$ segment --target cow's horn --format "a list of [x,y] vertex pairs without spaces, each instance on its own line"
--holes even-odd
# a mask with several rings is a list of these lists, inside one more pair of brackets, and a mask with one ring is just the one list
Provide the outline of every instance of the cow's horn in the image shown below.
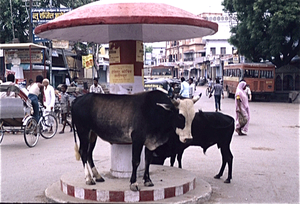
[[166,110],[170,111],[171,109],[170,110],[170,105],[166,104],[158,103],[156,103],[157,105],[162,107]]
[[178,107],[180,103],[180,100],[172,99],[171,100],[171,101],[175,107]]
[[201,98],[198,96],[197,96],[192,99],[192,100],[194,104]]

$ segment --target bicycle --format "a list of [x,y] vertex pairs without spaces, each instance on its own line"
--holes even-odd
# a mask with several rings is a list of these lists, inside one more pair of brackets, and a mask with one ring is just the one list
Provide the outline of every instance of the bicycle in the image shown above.
[[40,104],[39,109],[40,118],[38,123],[39,131],[40,134],[43,138],[48,139],[52,138],[57,133],[58,125],[57,119],[53,114],[55,113],[48,113],[44,115],[43,113],[45,108]]
[[212,89],[211,87],[207,87],[206,90],[206,96],[210,96],[209,95]]

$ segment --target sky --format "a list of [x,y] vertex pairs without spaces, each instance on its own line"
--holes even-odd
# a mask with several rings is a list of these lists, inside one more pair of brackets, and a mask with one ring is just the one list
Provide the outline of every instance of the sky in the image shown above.
[[222,11],[223,5],[222,7],[221,3],[223,0],[100,0],[100,1],[109,3],[132,2],[144,2],[163,3],[169,4],[171,5],[182,9],[190,12],[196,15],[204,12],[217,13],[223,12]]

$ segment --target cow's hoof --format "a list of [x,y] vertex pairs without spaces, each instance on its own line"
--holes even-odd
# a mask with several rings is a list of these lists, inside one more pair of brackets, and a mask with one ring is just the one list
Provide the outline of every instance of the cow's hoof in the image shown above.
[[220,179],[222,177],[219,175],[214,176],[215,179]]
[[135,183],[130,184],[130,190],[135,191],[139,191],[140,190],[137,182]]
[[155,185],[151,182],[153,181],[146,181],[148,182],[144,182],[144,186],[151,187]]
[[87,183],[85,184],[90,185],[95,185],[97,183],[93,180],[90,180],[85,182]]
[[230,179],[227,179],[223,182],[226,183],[230,183]]
[[96,182],[104,182],[105,181],[102,177],[100,178],[96,178]]

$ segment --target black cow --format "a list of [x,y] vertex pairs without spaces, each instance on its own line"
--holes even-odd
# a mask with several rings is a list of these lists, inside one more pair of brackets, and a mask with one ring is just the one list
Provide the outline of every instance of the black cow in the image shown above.
[[[132,165],[133,169],[130,181],[130,188],[134,191],[139,190],[136,180],[136,174],[140,161],[140,155],[144,144],[146,149],[144,180],[144,186],[154,186],[149,176],[149,166],[153,155],[151,151],[155,150],[159,146],[165,143],[171,135],[178,134],[181,142],[185,142],[186,139],[191,139],[191,124],[195,113],[193,105],[198,99],[174,100],[169,99],[166,94],[160,91],[152,91],[129,95],[100,94],[90,93],[77,98],[73,102],[71,111],[73,128],[76,127],[77,132],[80,142],[79,154],[77,156],[78,161],[81,157],[85,171],[85,178],[88,185],[96,184],[93,180],[86,164],[88,162],[92,171],[93,176],[98,182],[105,181],[98,172],[93,161],[92,153],[96,143],[97,135],[107,142],[114,143],[132,143]],[[76,134],[74,130],[75,145],[75,149],[78,153],[78,148],[76,140]]]
[[219,179],[223,174],[226,164],[228,164],[228,178],[224,182],[229,184],[232,177],[232,170],[233,156],[230,149],[230,145],[232,137],[234,130],[234,119],[230,116],[217,112],[204,112],[200,111],[196,113],[196,114],[192,123],[192,133],[193,139],[185,143],[180,143],[177,135],[173,135],[169,141],[163,145],[157,148],[154,152],[154,157],[151,164],[159,164],[163,165],[164,162],[167,157],[171,157],[171,166],[174,165],[176,154],[179,168],[183,168],[182,167],[181,161],[184,150],[191,145],[195,146],[199,146],[203,148],[204,155],[209,147],[216,144],[221,151],[222,159],[222,164],[221,168],[219,172],[214,178]]

